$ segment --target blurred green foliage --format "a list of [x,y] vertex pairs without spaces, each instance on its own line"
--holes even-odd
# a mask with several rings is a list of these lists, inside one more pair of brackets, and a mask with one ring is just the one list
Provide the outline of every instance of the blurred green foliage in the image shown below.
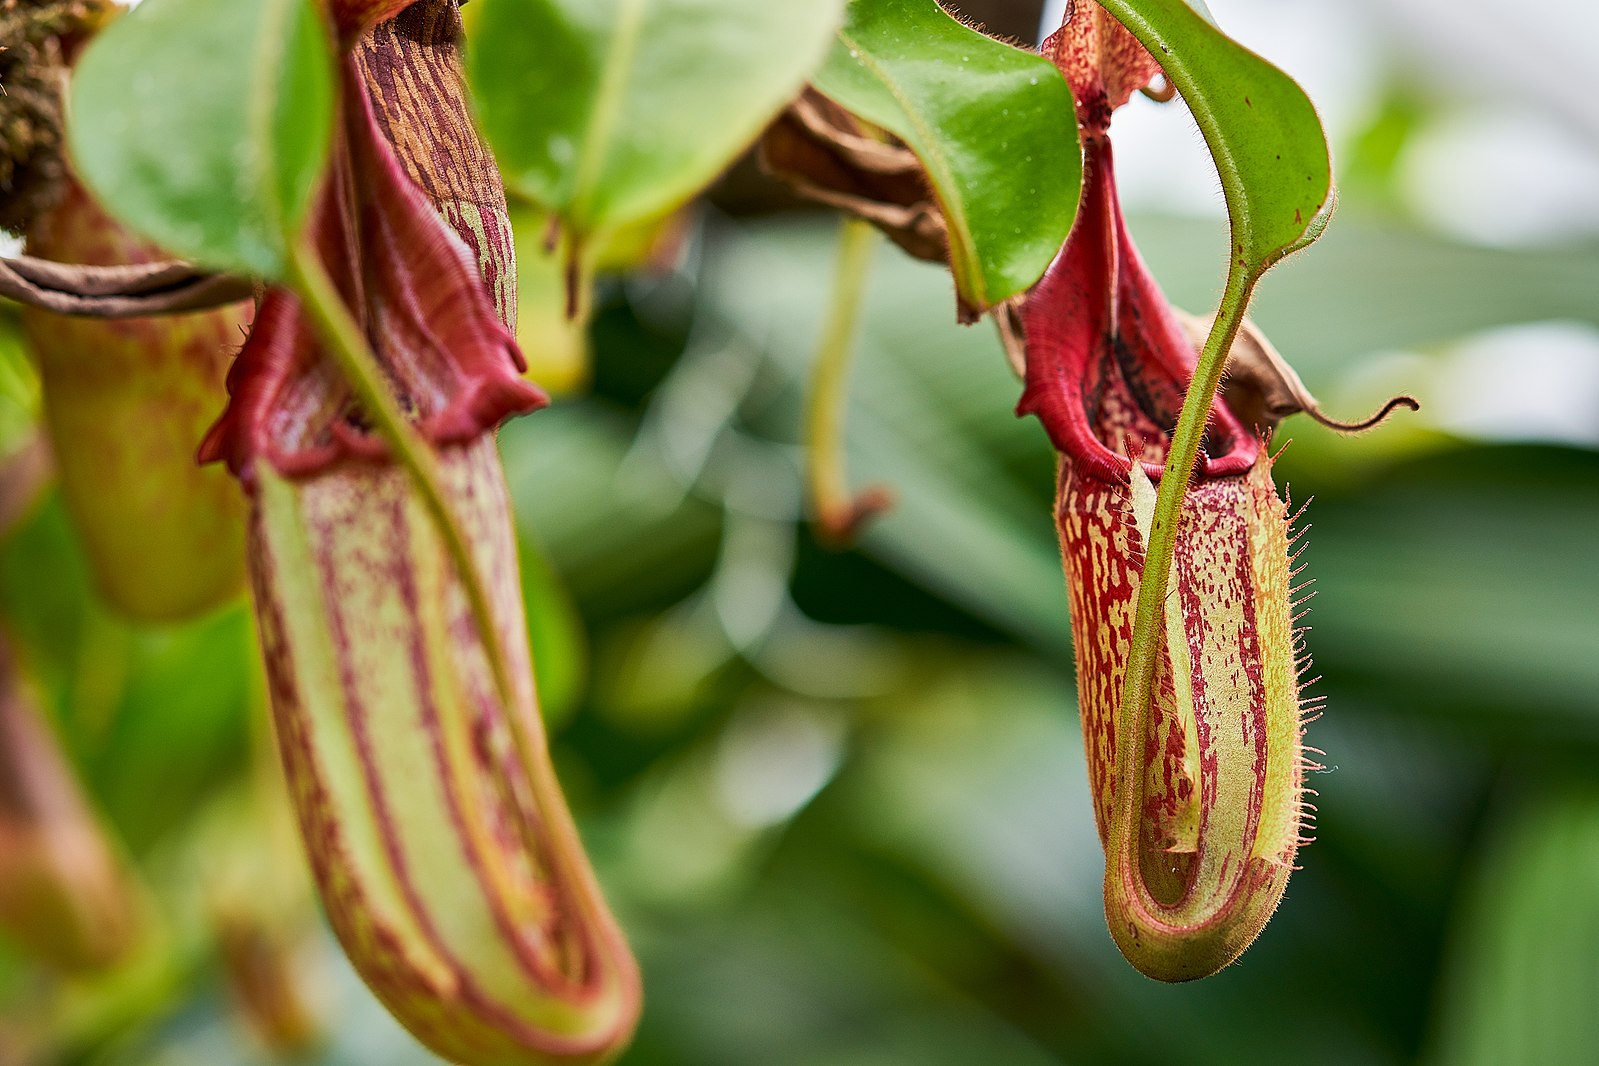
[[[1330,710],[1309,732],[1330,768],[1314,777],[1320,827],[1275,921],[1237,965],[1198,985],[1160,987],[1133,973],[1110,944],[1100,908],[1101,867],[1074,708],[1066,603],[1050,511],[1055,460],[1040,429],[1011,415],[1019,390],[989,329],[952,323],[949,275],[884,249],[871,280],[847,434],[852,473],[893,487],[899,504],[844,555],[822,551],[799,521],[801,383],[827,296],[836,220],[820,215],[735,219],[706,208],[678,270],[607,284],[596,311],[592,391],[507,427],[500,437],[518,513],[536,653],[560,771],[607,890],[643,959],[647,1013],[626,1064],[667,1066],[932,1066],[976,1064],[1579,1063],[1599,1044],[1599,824],[1599,575],[1590,544],[1599,519],[1599,452],[1577,446],[1454,436],[1424,416],[1348,441],[1291,421],[1277,474],[1311,503],[1307,574],[1319,579],[1309,642]],[[0,548],[0,607],[94,800],[146,878],[164,931],[126,970],[91,982],[42,973],[0,943],[0,1062],[137,1066],[429,1064],[348,971],[326,934],[300,931],[313,909],[272,783],[251,625],[242,603],[190,626],[135,631],[96,605],[60,503],[48,496]],[[1497,326],[1557,320],[1599,326],[1599,245],[1501,250],[1462,246],[1413,226],[1391,198],[1391,162],[1422,104],[1398,89],[1361,138],[1365,161],[1326,240],[1265,281],[1252,314],[1331,408],[1358,414],[1392,386],[1428,393],[1448,379],[1451,341]],[[326,1035],[318,1050],[274,1057],[249,1024],[218,933],[220,865],[261,867],[262,922]],[[1219,291],[1221,223],[1134,217],[1133,232],[1174,301],[1198,309]]]

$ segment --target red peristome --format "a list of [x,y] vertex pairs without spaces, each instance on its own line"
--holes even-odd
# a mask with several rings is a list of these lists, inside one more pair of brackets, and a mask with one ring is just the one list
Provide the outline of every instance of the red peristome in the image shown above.
[[[377,124],[366,90],[351,60],[345,60],[343,130],[313,221],[316,249],[381,364],[401,405],[425,437],[437,444],[464,443],[491,431],[509,416],[534,410],[548,402],[543,392],[519,376],[526,366],[510,332],[501,324],[474,261],[454,232],[407,176]],[[252,459],[264,458],[286,477],[304,477],[347,460],[386,460],[388,445],[368,427],[337,366],[326,357],[295,295],[275,288],[265,296],[249,336],[228,377],[230,405],[200,447],[201,462],[223,461],[248,484]]]
[[[1017,414],[1037,414],[1057,449],[1084,475],[1125,488],[1132,455],[1140,457],[1147,475],[1157,480],[1197,357],[1182,327],[1135,249],[1122,217],[1115,188],[1112,151],[1108,140],[1090,137],[1085,144],[1083,194],[1076,222],[1064,247],[1023,305],[1022,317],[1027,346],[1027,376]],[[1211,412],[1200,479],[1239,475],[1249,470],[1260,453],[1260,441],[1219,403]]]

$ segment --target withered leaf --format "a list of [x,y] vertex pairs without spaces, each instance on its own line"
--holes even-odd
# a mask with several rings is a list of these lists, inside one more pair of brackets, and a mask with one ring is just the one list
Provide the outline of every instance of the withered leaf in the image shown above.
[[[1223,401],[1242,421],[1269,435],[1281,421],[1294,414],[1305,413],[1323,425],[1341,432],[1359,432],[1379,425],[1398,407],[1419,411],[1419,402],[1406,394],[1393,397],[1375,413],[1364,420],[1347,422],[1335,419],[1325,413],[1296,372],[1253,322],[1246,318],[1229,352],[1222,392]],[[1179,319],[1195,350],[1204,344],[1215,315],[1197,316],[1177,310]]]
[[929,261],[948,263],[947,228],[922,165],[911,150],[891,140],[872,136],[858,118],[809,87],[765,132],[758,147],[761,165],[802,197],[855,214],[876,226],[913,257]]

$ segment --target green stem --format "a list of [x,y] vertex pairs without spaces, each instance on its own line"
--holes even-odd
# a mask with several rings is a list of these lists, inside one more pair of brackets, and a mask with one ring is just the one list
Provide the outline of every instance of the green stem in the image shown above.
[[[1137,868],[1138,831],[1142,821],[1144,771],[1142,739],[1148,732],[1153,683],[1158,657],[1164,648],[1165,608],[1172,559],[1184,499],[1194,472],[1211,408],[1225,369],[1227,355],[1240,328],[1258,272],[1235,268],[1229,274],[1220,307],[1203,347],[1185,397],[1157,491],[1156,504],[1144,560],[1123,693],[1121,725],[1117,739],[1117,796],[1109,830],[1109,878]],[[1134,876],[1130,881],[1142,888],[1144,879]],[[1146,907],[1159,906],[1150,899],[1140,899]],[[1129,879],[1117,877],[1118,883],[1125,886]]]
[[877,233],[869,223],[849,217],[841,226],[833,290],[828,314],[813,365],[805,420],[806,480],[813,516],[823,538],[836,543],[847,539],[863,519],[887,504],[881,493],[867,492],[858,500],[851,496],[847,479],[843,429],[856,335]]
[[514,722],[515,689],[497,631],[487,587],[472,557],[464,530],[448,504],[436,453],[399,408],[365,339],[314,251],[305,242],[294,242],[288,258],[288,281],[302,302],[327,350],[337,363],[359,402],[390,446],[396,459],[408,471],[419,491],[461,579],[500,697]]

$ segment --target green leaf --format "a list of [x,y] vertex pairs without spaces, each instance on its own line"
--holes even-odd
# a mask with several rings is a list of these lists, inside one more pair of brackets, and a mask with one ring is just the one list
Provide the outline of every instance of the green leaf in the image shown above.
[[796,93],[822,58],[840,17],[842,0],[773,3],[769,0],[482,0],[469,71],[483,129],[496,150],[509,187],[559,216],[581,236],[657,217],[682,205],[732,162]]
[[70,148],[78,173],[95,194],[123,222],[174,253],[215,268],[275,279],[283,274],[286,247],[305,219],[329,150],[334,98],[331,46],[318,7],[310,0],[147,0],[102,33],[79,62],[71,94]]
[[1102,0],[1102,5],[1140,40],[1158,61],[1191,110],[1218,167],[1232,225],[1233,267],[1254,278],[1283,256],[1313,241],[1324,226],[1332,198],[1332,170],[1325,137],[1312,103],[1295,82],[1266,61],[1230,39],[1185,0]]
[[851,111],[901,138],[923,162],[948,225],[951,265],[960,298],[974,309],[983,310],[1030,287],[1042,274],[1070,233],[1080,191],[1081,165],[1072,95],[1063,77],[1049,60],[987,37],[950,17],[934,0],[854,0],[828,61],[814,79],[817,89]]

